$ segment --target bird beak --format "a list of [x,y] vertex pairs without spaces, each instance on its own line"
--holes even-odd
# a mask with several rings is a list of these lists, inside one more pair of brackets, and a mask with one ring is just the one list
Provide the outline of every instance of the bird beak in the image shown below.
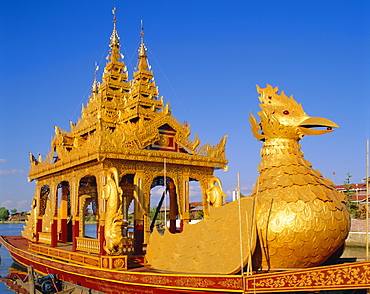
[[[306,135],[319,135],[328,133],[334,131],[333,128],[339,128],[339,126],[332,121],[325,118],[317,117],[309,117],[305,119],[298,126],[301,132]],[[326,129],[313,129],[320,127],[326,127]]]

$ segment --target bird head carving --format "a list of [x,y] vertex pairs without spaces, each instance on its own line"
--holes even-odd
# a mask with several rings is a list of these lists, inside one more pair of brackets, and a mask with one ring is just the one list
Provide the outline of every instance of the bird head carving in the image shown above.
[[272,86],[267,84],[265,88],[260,88],[257,84],[257,91],[260,96],[259,96],[261,111],[257,113],[260,117],[260,121],[259,124],[251,113],[250,116],[251,127],[253,134],[258,140],[263,140],[273,138],[282,138],[299,140],[305,135],[318,135],[328,133],[333,131],[333,128],[338,128],[338,126],[333,122],[325,118],[315,117],[308,116],[304,111],[301,104],[298,104],[293,98],[293,96],[287,97],[283,91],[278,95],[278,87],[273,88]]

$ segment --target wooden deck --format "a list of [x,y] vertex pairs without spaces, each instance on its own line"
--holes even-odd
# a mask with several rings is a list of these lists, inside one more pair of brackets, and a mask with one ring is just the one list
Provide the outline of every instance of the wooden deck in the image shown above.
[[72,252],[72,243],[58,243],[58,247],[51,247],[47,245],[31,243],[30,241],[28,244],[28,250],[65,261],[93,267],[105,269],[122,270],[128,270],[130,266],[133,267],[137,267],[139,264],[144,262],[144,258],[141,254],[140,256],[131,254],[114,256],[102,256],[96,253],[80,251]]
[[6,236],[5,238],[12,244],[19,249],[47,256],[64,261],[97,268],[119,270],[127,270],[131,267],[137,268],[140,264],[144,262],[144,257],[132,254],[113,256],[101,256],[98,254],[89,252],[89,253],[79,250],[72,252],[72,243],[58,243],[58,247],[50,247],[50,245],[44,244],[38,244],[31,242],[20,236]]

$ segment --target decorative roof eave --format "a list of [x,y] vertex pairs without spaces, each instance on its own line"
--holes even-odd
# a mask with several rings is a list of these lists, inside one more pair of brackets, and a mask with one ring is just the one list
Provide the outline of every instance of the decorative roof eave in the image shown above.
[[163,106],[163,101],[151,98],[144,98],[140,95],[141,96],[138,95],[137,97],[128,99],[125,106],[125,109],[129,109],[134,107],[138,105],[142,105],[150,107],[155,107],[155,109],[161,109]]
[[[38,160],[32,155],[30,171],[29,175],[31,180],[44,176],[63,171],[93,161],[102,161],[107,158],[135,161],[158,162],[163,162],[164,157],[169,158],[171,163],[184,165],[201,166],[224,169],[227,163],[225,152],[226,136],[224,136],[218,144],[214,146],[207,144],[198,149],[199,140],[195,134],[196,141],[189,141],[190,131],[190,127],[181,124],[173,118],[171,114],[168,114],[154,122],[142,122],[138,124],[133,124],[134,130],[127,124],[118,127],[123,127],[127,130],[122,129],[116,134],[109,131],[107,123],[100,120],[96,130],[93,134],[88,135],[86,138],[76,137],[72,134],[55,127],[56,134],[52,142],[52,150],[46,157],[46,161]],[[176,133],[175,139],[178,144],[188,150],[193,154],[179,152],[143,149],[159,139],[158,128],[167,123]],[[55,159],[55,150],[58,157]]]
[[30,181],[57,173],[63,172],[89,162],[95,162],[93,161],[102,162],[108,159],[114,159],[134,161],[152,162],[163,163],[163,159],[166,158],[171,159],[171,164],[175,164],[184,165],[224,169],[228,162],[226,159],[216,158],[212,158],[201,155],[192,155],[184,153],[179,153],[162,151],[146,150],[136,150],[128,149],[123,153],[91,151],[93,152],[79,153],[65,159],[52,163],[43,162],[36,165],[32,164],[28,175]]

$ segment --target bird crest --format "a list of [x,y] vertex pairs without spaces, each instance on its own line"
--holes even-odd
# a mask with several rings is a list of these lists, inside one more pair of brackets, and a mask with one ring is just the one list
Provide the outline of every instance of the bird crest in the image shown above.
[[[338,127],[336,124],[329,120],[323,118],[309,117],[304,111],[301,104],[297,103],[293,98],[293,96],[287,97],[283,91],[278,95],[278,87],[273,87],[267,84],[265,88],[260,88],[257,84],[257,91],[260,96],[259,96],[261,111],[257,113],[260,117],[260,123],[256,120],[252,113],[250,115],[251,129],[255,137],[259,140],[263,141],[269,138],[282,138],[299,140],[305,135],[317,135],[331,132],[333,127]],[[318,127],[322,129],[312,129]]]

